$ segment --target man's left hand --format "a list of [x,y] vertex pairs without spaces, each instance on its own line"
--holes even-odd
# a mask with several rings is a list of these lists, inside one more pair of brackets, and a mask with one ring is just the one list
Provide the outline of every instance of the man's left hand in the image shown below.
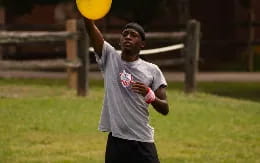
[[144,97],[145,97],[149,90],[149,87],[144,84],[140,82],[134,82],[132,85],[132,90],[136,93],[140,94]]

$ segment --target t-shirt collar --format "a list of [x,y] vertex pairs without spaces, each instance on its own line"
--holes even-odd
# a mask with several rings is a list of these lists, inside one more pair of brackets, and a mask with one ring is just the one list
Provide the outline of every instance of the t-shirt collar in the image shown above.
[[122,59],[123,64],[131,66],[136,65],[141,63],[142,59],[140,58],[137,59],[137,60],[130,62],[124,61],[121,57],[121,61]]

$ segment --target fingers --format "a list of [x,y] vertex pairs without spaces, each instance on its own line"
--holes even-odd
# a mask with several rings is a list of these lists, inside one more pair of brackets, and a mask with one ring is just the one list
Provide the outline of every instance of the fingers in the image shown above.
[[147,93],[146,88],[138,87],[132,87],[133,92],[134,91],[137,91],[142,93],[146,93],[146,91]]
[[147,94],[148,88],[145,84],[138,82],[136,82],[132,84],[132,90],[136,93],[140,94],[144,96]]
[[136,80],[135,84],[144,85],[144,83],[138,82]]
[[143,91],[138,90],[134,90],[133,88],[133,92],[138,94],[142,94],[140,95],[144,96]]
[[142,88],[146,87],[146,85],[140,82],[136,82],[132,84],[132,87],[137,87]]
[[137,82],[132,84],[132,89],[135,89],[142,90],[146,89],[146,86],[142,83]]

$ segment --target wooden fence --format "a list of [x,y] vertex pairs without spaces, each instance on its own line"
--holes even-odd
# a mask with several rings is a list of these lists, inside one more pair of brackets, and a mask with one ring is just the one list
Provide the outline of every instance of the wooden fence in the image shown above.
[[[76,88],[78,96],[85,96],[88,91],[88,85],[87,81],[88,75],[88,55],[89,43],[88,39],[87,34],[84,30],[84,26],[83,21],[69,20],[66,24],[66,31],[51,32],[33,31],[35,32],[15,31],[4,31],[0,32],[0,44],[12,44],[31,43],[40,42],[44,43],[49,42],[53,42],[66,41],[66,49],[67,59],[60,64],[67,68],[68,76],[68,86],[71,88]],[[6,65],[6,61],[0,61],[0,65]],[[9,60],[8,63],[12,64]]]
[[[85,29],[83,21],[79,20],[69,20],[66,24],[66,31],[57,31],[53,32],[39,31],[28,32],[22,31],[0,31],[0,44],[15,44],[28,43],[43,42],[41,43],[49,42],[66,41],[66,60],[60,60],[52,66],[58,65],[67,68],[68,80],[68,86],[71,88],[76,88],[78,96],[83,96],[87,95],[88,91],[88,74],[90,65],[89,62],[89,50],[90,50],[88,37]],[[186,30],[182,32],[158,33],[146,33],[147,40],[159,39],[168,39],[175,42],[182,44],[184,46],[178,46],[176,49],[184,48],[184,58],[177,62],[185,65],[185,92],[188,93],[194,92],[196,89],[196,76],[198,69],[198,64],[200,41],[200,23],[195,20],[190,20],[187,24]],[[0,61],[0,65],[4,66],[11,67],[10,65],[24,67],[29,66],[29,64],[18,62],[6,61],[2,60],[4,61]],[[105,39],[110,40],[119,39],[120,34],[104,34]],[[149,50],[145,50],[140,52],[142,54],[148,54],[151,52]],[[44,64],[40,61],[37,65],[39,67]],[[160,48],[156,51],[162,50],[164,48]]]

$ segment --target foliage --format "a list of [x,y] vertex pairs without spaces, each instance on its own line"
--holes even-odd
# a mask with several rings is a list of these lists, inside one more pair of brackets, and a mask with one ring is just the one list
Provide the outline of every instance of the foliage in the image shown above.
[[6,11],[11,11],[17,14],[23,14],[31,10],[32,8],[32,2],[33,4],[34,0],[18,0],[20,1],[14,0],[0,0],[0,5],[6,8],[8,10]]
[[153,20],[155,16],[158,16],[161,10],[162,13],[162,9],[161,5],[163,1],[161,0],[141,0],[143,1],[137,0],[126,1],[118,0],[113,0],[112,10],[112,13],[121,18],[128,20],[134,21],[139,23],[143,25],[147,24]]
[[[165,7],[166,6],[163,6],[167,0],[141,0],[143,1],[137,0],[126,1],[120,0],[113,0],[113,4],[111,10],[112,14],[124,19],[138,22],[143,25],[149,24],[154,18],[155,17],[161,14],[163,14]],[[71,2],[71,0],[0,0],[0,5],[3,6],[9,11],[13,13],[21,15],[30,12],[34,4],[56,4],[62,2]]]
[[239,0],[240,4],[244,7],[246,8],[250,8],[251,4],[251,0]]
[[0,0],[0,6],[6,7],[7,11],[10,11],[16,14],[24,14],[30,12],[32,9],[33,5],[38,4],[55,4],[61,2],[66,2],[71,0]]

